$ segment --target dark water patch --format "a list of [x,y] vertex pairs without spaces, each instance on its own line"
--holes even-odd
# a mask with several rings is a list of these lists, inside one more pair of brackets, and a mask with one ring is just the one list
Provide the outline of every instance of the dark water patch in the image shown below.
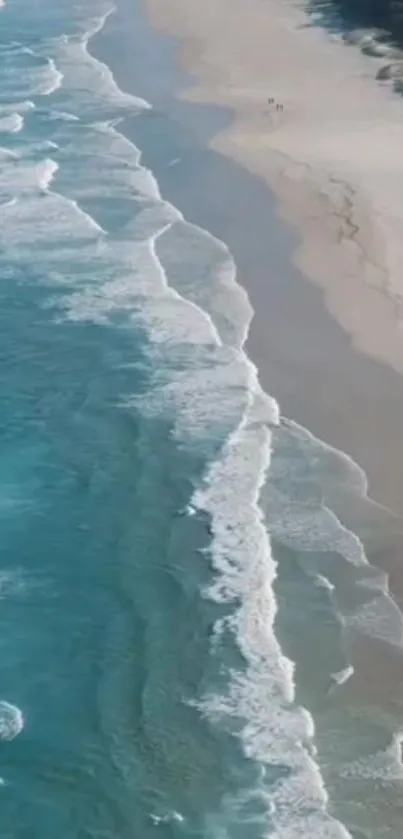
[[314,16],[315,22],[319,22],[332,31],[340,31],[346,34],[357,29],[370,29],[380,30],[379,37],[403,46],[403,0],[307,0],[306,8],[309,14]]
[[[179,798],[178,808],[190,808],[194,825],[201,832],[200,796],[213,811],[229,788],[238,789],[238,767],[241,747],[210,727],[189,701],[197,699],[220,660],[210,665],[211,631],[220,609],[200,599],[200,589],[211,577],[207,558],[199,552],[210,540],[205,520],[176,515],[189,501],[192,489],[205,464],[178,450],[170,435],[171,425],[162,415],[153,420],[123,402],[125,395],[146,393],[150,372],[143,334],[133,327],[55,321],[55,310],[46,306],[49,289],[27,269],[14,272],[4,269],[0,295],[3,361],[0,373],[1,411],[0,445],[1,487],[5,505],[2,509],[1,575],[9,581],[0,614],[0,646],[2,657],[2,694],[26,711],[26,729],[14,743],[2,744],[0,776],[4,773],[9,786],[2,814],[3,827],[14,835],[48,835],[46,825],[65,835],[127,837],[156,830],[146,813],[154,808],[166,813]],[[158,832],[174,836],[173,827],[165,825]]]

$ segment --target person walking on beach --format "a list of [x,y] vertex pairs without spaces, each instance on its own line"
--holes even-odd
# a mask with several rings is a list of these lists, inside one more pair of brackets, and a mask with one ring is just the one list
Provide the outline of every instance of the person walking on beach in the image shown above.
[[[276,105],[276,111],[283,111],[284,109],[284,105],[281,103],[277,102]],[[275,98],[273,97],[268,97],[267,101],[269,105],[271,105],[275,103]]]

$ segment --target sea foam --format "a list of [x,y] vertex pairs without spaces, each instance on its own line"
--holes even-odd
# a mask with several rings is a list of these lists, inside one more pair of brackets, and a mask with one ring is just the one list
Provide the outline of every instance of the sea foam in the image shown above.
[[38,165],[36,169],[37,185],[40,190],[47,190],[51,183],[59,167],[57,163],[53,160],[49,158],[45,160]]
[[15,112],[3,117],[0,114],[0,132],[17,133],[22,130],[24,124],[24,120],[21,114]]
[[[145,100],[120,92],[108,67],[92,58],[87,50],[89,38],[101,29],[109,12],[93,21],[79,36],[57,38],[42,70],[49,75],[34,87],[34,93],[49,97],[61,153],[56,192],[50,188],[58,165],[48,158],[32,167],[19,158],[12,173],[21,172],[12,202],[2,209],[1,246],[18,261],[30,259],[34,248],[36,267],[50,283],[70,286],[64,296],[57,294],[57,307],[66,319],[112,324],[116,315],[126,315],[125,325],[143,326],[148,338],[148,360],[153,371],[151,388],[134,402],[137,412],[170,419],[173,439],[181,446],[211,454],[203,483],[190,501],[189,511],[203,510],[211,518],[212,543],[209,550],[215,575],[202,594],[228,609],[226,628],[231,630],[245,662],[245,669],[229,670],[227,691],[206,693],[197,704],[201,712],[220,724],[236,720],[245,755],[262,766],[258,794],[265,803],[267,821],[278,839],[315,836],[330,839],[349,835],[327,812],[327,795],[318,766],[313,759],[314,722],[312,716],[295,702],[294,665],[282,652],[273,630],[277,607],[272,587],[277,574],[260,497],[273,471],[273,430],[279,426],[279,405],[260,389],[257,371],[243,351],[252,311],[245,291],[237,285],[235,265],[227,247],[209,234],[186,222],[181,213],[162,199],[156,178],[141,162],[140,151],[119,133],[116,118],[150,108]],[[348,553],[351,562],[360,567],[367,562],[360,541],[338,522],[331,509],[302,512],[294,505],[292,515],[283,509],[277,533],[287,539],[290,529],[297,545],[306,537],[306,524],[313,525],[314,544],[336,546]],[[129,218],[102,227],[93,204],[111,196],[133,199]],[[286,769],[274,788],[270,783],[270,769],[280,764]],[[218,653],[223,623],[215,625],[214,652]],[[87,166],[87,177],[77,177],[80,156]],[[177,247],[181,247],[185,270],[180,274]]]
[[277,411],[275,404],[261,393],[256,379],[250,390],[250,404],[240,424],[228,441],[221,458],[213,464],[206,478],[206,486],[195,493],[191,503],[210,514],[213,537],[210,554],[217,577],[207,592],[215,601],[235,604],[232,623],[237,642],[246,660],[245,672],[230,672],[228,695],[217,694],[207,695],[199,706],[209,718],[224,721],[229,717],[244,721],[241,733],[246,755],[269,768],[278,764],[285,764],[289,770],[274,788],[262,778],[261,795],[267,800],[268,816],[276,836],[286,837],[311,835],[331,837],[348,836],[346,830],[326,813],[327,798],[318,767],[310,756],[308,745],[314,734],[313,720],[307,712],[294,704],[293,665],[282,653],[273,631],[276,608],[272,587],[276,571],[259,504],[260,493],[270,465],[270,426]]
[[0,740],[13,740],[22,730],[24,726],[24,719],[21,710],[16,706],[4,700],[0,700]]
[[[241,736],[246,755],[268,768],[274,758],[286,764],[289,772],[273,793],[263,771],[260,794],[267,799],[267,814],[280,838],[300,835],[347,836],[345,830],[326,813],[327,798],[318,768],[309,753],[315,725],[307,711],[294,705],[293,665],[282,653],[273,631],[276,608],[272,587],[276,571],[258,499],[270,465],[272,427],[279,424],[278,404],[260,390],[256,370],[242,350],[252,312],[244,291],[237,286],[233,262],[226,246],[186,222],[181,215],[162,200],[155,179],[141,165],[137,149],[120,137],[115,125],[102,123],[102,109],[139,106],[138,100],[128,99],[117,90],[112,75],[86,54],[87,40],[64,42],[61,66],[66,87],[75,87],[79,62],[84,62],[89,96],[83,99],[78,112],[81,118],[98,120],[100,130],[110,140],[114,130],[116,147],[105,145],[104,162],[126,161],[129,167],[121,182],[133,184],[149,203],[125,230],[104,242],[96,259],[102,259],[103,280],[65,298],[67,317],[106,321],[117,312],[132,312],[133,322],[146,325],[155,372],[151,389],[135,403],[139,411],[172,418],[174,436],[179,443],[192,447],[218,433],[225,441],[221,456],[213,461],[203,484],[191,500],[191,509],[202,509],[211,516],[213,537],[211,555],[216,574],[205,595],[232,607],[231,625],[246,662],[246,671],[230,673],[227,695],[208,695],[197,706],[212,719],[230,716],[241,720]],[[186,287],[172,280],[174,265],[166,259],[168,245],[181,238],[189,248],[189,261],[195,241],[200,254],[212,254],[207,291],[216,296],[216,306],[201,298],[200,277]],[[233,304],[239,326],[224,330],[224,304]],[[101,101],[94,101],[94,90],[101,91]],[[94,149],[100,137],[92,134]],[[135,241],[134,232],[146,241]]]

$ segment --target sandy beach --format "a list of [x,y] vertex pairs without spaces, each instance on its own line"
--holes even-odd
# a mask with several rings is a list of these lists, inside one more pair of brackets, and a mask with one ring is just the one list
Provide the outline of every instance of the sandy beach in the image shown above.
[[[390,85],[377,83],[376,74],[386,60],[369,57],[312,22],[303,6],[289,0],[255,0],[246,8],[245,0],[198,3],[192,0],[147,0],[146,7],[151,24],[162,36],[149,56],[142,48],[142,35],[130,28],[130,8],[123,2],[116,24],[121,35],[122,53],[117,75],[122,86],[130,89],[134,40],[141,74],[150,69],[151,82],[142,92],[154,102],[162,90],[161,106],[195,135],[199,147],[190,168],[188,143],[172,180],[167,166],[157,171],[164,192],[188,217],[227,242],[235,256],[239,281],[247,287],[255,312],[247,348],[259,368],[262,385],[279,399],[282,410],[323,439],[351,455],[368,474],[371,496],[400,514],[403,509],[403,461],[399,453],[401,439],[403,346],[400,311],[403,283],[399,269],[403,246],[403,209],[400,205],[400,184],[403,179],[403,102]],[[177,63],[175,83],[176,108],[158,70]],[[270,95],[285,106],[281,113],[266,101]],[[145,155],[145,162],[155,167],[155,161]],[[203,150],[205,132],[209,150]],[[277,197],[274,208],[269,193]]]
[[[401,515],[394,516],[349,494],[336,514],[362,538],[369,561],[388,575],[391,592],[400,606],[403,602],[402,547],[403,459],[401,453],[403,345],[400,349],[398,271],[391,271],[399,249],[398,174],[403,171],[398,157],[403,103],[374,79],[380,63],[309,25],[301,9],[285,0],[234,0],[198,5],[192,0],[147,0],[152,27],[134,18],[131,0],[120,0],[117,13],[97,44],[98,55],[110,65],[121,88],[145,97],[154,106],[150,114],[124,120],[123,130],[142,149],[142,162],[155,174],[163,197],[179,208],[187,220],[209,231],[227,244],[236,261],[238,282],[247,289],[254,312],[246,350],[258,367],[260,380],[266,391],[278,399],[283,414],[353,458],[368,474],[370,496]],[[326,687],[320,681],[313,643],[325,655],[315,622],[311,643],[303,649],[304,639],[285,651],[297,665],[298,700],[310,707],[313,685],[320,688],[313,704],[318,745],[331,795],[349,823],[361,823],[354,806],[374,794],[372,781],[349,787],[333,754],[329,765],[327,750],[333,736],[348,739],[360,721],[380,720],[390,737],[401,728],[401,647],[370,631],[368,636],[357,633],[348,650],[355,674],[337,692],[334,706],[320,700]],[[373,809],[377,815],[374,836],[400,836],[400,786],[393,801],[380,792]],[[347,604],[356,592],[354,568],[347,567],[336,583]],[[285,106],[280,112],[266,101],[271,95]],[[397,768],[400,773],[400,746],[397,740]],[[119,37],[119,56],[114,49],[114,37]],[[363,146],[373,127],[373,142]],[[393,154],[385,151],[394,136]]]
[[[341,487],[343,499],[325,498],[327,504],[363,540],[375,586],[366,588],[364,570],[346,562],[341,568],[331,547],[326,554],[323,573],[332,572],[343,614],[352,614],[346,661],[332,610],[315,610],[323,595],[310,576],[301,574],[305,562],[297,540],[294,552],[270,531],[277,562],[278,636],[285,653],[295,664],[296,700],[313,713],[318,759],[334,813],[354,829],[353,838],[397,839],[401,832],[401,744],[395,733],[401,730],[402,700],[402,653],[398,638],[400,614],[391,608],[380,616],[364,609],[388,587],[401,608],[403,601],[402,549],[403,458],[401,452],[401,419],[403,412],[397,276],[394,292],[385,281],[387,256],[392,266],[392,247],[400,245],[388,220],[397,210],[398,173],[402,166],[382,149],[395,125],[397,158],[403,103],[374,80],[379,63],[312,27],[296,7],[285,0],[208,2],[199,8],[193,0],[148,0],[150,19],[133,13],[132,0],[119,0],[117,12],[91,47],[111,69],[120,88],[150,101],[152,110],[123,120],[121,129],[142,151],[142,163],[154,173],[162,196],[180,210],[187,220],[226,242],[235,260],[238,282],[247,289],[254,315],[245,349],[258,368],[261,385],[278,400],[283,416],[298,423],[322,440],[351,456],[369,476],[369,495],[401,515],[394,516]],[[344,774],[352,756],[364,762],[371,751],[393,746],[389,785],[382,786],[384,763],[375,764],[375,774]],[[205,275],[179,246],[177,263],[202,283]],[[365,159],[360,149],[372,125],[378,133]],[[329,692],[329,669],[337,676],[346,671],[349,677]],[[360,607],[367,634],[355,628],[355,609]],[[167,282],[175,288],[175,274],[164,254]],[[266,102],[269,95],[282,102],[284,110],[278,111]],[[390,178],[381,176],[383,157],[390,167]],[[155,248],[161,257],[164,246],[160,241]],[[286,474],[292,491],[294,473]],[[321,835],[311,828],[306,836]]]
[[[365,543],[369,559],[388,573],[394,595],[403,603],[402,547],[403,543],[403,458],[401,454],[402,380],[397,356],[384,363],[390,337],[400,340],[395,303],[380,287],[368,287],[363,272],[358,268],[340,279],[339,269],[349,253],[349,244],[337,231],[341,221],[329,199],[339,197],[332,174],[328,179],[329,195],[317,188],[318,178],[324,176],[324,167],[304,167],[295,163],[284,172],[284,156],[269,147],[280,128],[297,145],[297,108],[293,118],[283,90],[284,111],[277,114],[267,103],[268,91],[280,88],[278,69],[271,84],[264,86],[255,66],[253,50],[245,50],[242,65],[232,60],[237,34],[237,50],[243,52],[243,37],[253,39],[253,26],[259,27],[260,17],[242,27],[241,0],[236,0],[238,14],[232,19],[225,0],[216,9],[208,2],[203,16],[194,1],[181,5],[181,0],[148,0],[145,9],[153,24],[134,22],[130,0],[122,0],[96,48],[100,58],[110,64],[121,89],[138,93],[154,104],[150,117],[125,121],[124,130],[143,149],[142,161],[156,174],[162,195],[180,209],[187,219],[226,242],[235,258],[238,281],[245,286],[255,311],[247,342],[248,353],[258,367],[262,387],[279,400],[282,413],[310,430],[314,435],[351,456],[367,472],[370,497],[398,513],[398,517],[380,516],[375,539]],[[403,102],[374,80],[379,63],[317,29],[296,28],[297,7],[284,4],[294,23],[283,29],[298,54],[302,69],[292,63],[296,97],[305,91],[296,81],[299,71],[304,80],[304,63],[311,37],[317,45],[318,74],[330,59],[327,87],[323,89],[323,108],[332,83],[337,93],[336,72],[343,75],[347,89],[349,75],[366,89],[368,101],[400,119],[403,115]],[[345,320],[356,312],[358,325],[371,343],[371,352],[358,351],[358,334],[348,334]],[[368,247],[377,242],[372,230],[377,221],[365,203]],[[330,294],[336,293],[344,313],[344,323],[329,311]],[[275,0],[264,4],[254,0],[253,10],[267,21]],[[234,76],[248,78],[252,72],[249,93],[231,83]],[[306,253],[312,261],[314,276],[298,266]],[[367,515],[355,505],[347,522],[356,525],[361,515]],[[235,143],[247,123],[250,129],[246,143]],[[316,103],[316,130],[319,136],[320,101]],[[165,147],[151,139],[159,134],[159,120]],[[117,61],[113,38],[119,37],[120,51]],[[367,532],[365,524],[359,530],[365,541]],[[338,94],[338,106],[341,110],[344,96]],[[382,351],[375,355],[378,337]],[[280,210],[290,223],[279,219]],[[377,320],[375,331],[369,313]]]
[[[230,128],[213,139],[212,146],[244,164],[248,169],[264,178],[280,198],[282,215],[297,228],[302,238],[294,259],[305,275],[323,288],[329,310],[351,336],[357,348],[403,372],[402,292],[403,208],[400,201],[403,182],[403,137],[402,104],[400,98],[374,80],[385,59],[369,58],[310,22],[303,5],[291,0],[254,0],[246,5],[246,0],[208,0],[203,5],[193,0],[149,0],[152,20],[166,31],[183,38],[182,63],[192,73],[196,84],[182,93],[187,101],[212,103],[233,107],[237,118]],[[276,111],[276,102],[282,103],[284,110]],[[268,104],[268,97],[274,97],[275,103]]]

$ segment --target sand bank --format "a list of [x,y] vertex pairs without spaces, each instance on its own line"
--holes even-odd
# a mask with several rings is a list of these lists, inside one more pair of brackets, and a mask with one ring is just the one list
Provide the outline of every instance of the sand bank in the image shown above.
[[[213,138],[211,145],[265,179],[280,198],[280,212],[301,234],[300,246],[293,258],[304,273],[324,290],[327,307],[351,337],[357,348],[403,372],[403,102],[390,88],[380,85],[374,78],[384,60],[363,56],[356,46],[348,46],[319,27],[312,26],[302,3],[286,0],[148,0],[153,24],[182,39],[182,57],[185,68],[193,74],[194,85],[181,93],[186,100],[230,106],[237,114],[232,126]],[[268,104],[268,96],[285,105],[283,112]]]

